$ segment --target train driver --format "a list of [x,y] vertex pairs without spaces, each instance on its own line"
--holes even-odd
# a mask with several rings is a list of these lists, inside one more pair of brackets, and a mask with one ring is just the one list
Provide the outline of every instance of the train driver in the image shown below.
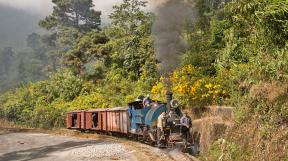
[[182,126],[181,127],[181,133],[184,137],[187,142],[190,135],[190,129],[192,126],[192,121],[190,117],[189,117],[187,112],[185,112],[182,117],[181,116],[180,122]]
[[148,95],[143,99],[143,103],[144,107],[150,107],[152,102],[151,98],[150,100],[150,95]]
[[164,132],[164,128],[166,125],[166,112],[162,112],[158,118],[157,123],[157,144],[160,145],[160,141],[165,139]]

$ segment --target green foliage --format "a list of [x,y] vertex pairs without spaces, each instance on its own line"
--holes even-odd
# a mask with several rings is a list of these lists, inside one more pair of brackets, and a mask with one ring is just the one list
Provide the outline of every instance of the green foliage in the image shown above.
[[151,33],[152,20],[153,18],[151,13],[142,11],[142,8],[146,7],[146,2],[142,1],[130,0],[124,0],[122,4],[113,7],[114,11],[110,16],[112,22],[111,26],[103,30],[110,40],[107,45],[107,48],[110,49],[110,53],[111,63],[116,65],[126,71],[125,75],[128,76],[128,75],[132,76],[134,80],[138,80],[141,76],[147,74],[147,72],[151,73],[151,77],[156,75],[156,62],[154,54],[153,42],[152,38]]
[[201,72],[205,75],[211,76],[216,75],[216,71],[215,66],[218,54],[217,49],[223,46],[224,42],[221,40],[223,33],[222,33],[222,28],[215,28],[211,27],[216,23],[219,23],[225,25],[226,22],[219,21],[223,18],[223,8],[226,3],[225,1],[196,0],[194,3],[194,8],[192,9],[197,11],[197,16],[195,16],[195,20],[190,24],[186,28],[186,37],[189,47],[184,56],[182,62],[183,66],[191,64],[193,66],[201,68]]
[[[119,5],[117,5],[113,7],[114,11],[110,16],[110,17],[112,21],[112,25],[123,28],[127,32],[139,32],[138,30],[140,25],[147,23],[147,20],[149,23],[149,16],[143,11],[140,9],[146,7],[147,2],[143,1],[131,0],[123,0],[123,3]],[[150,28],[147,29],[150,30]]]
[[68,71],[61,71],[61,73],[57,73],[50,79],[51,83],[50,85],[45,88],[47,88],[48,96],[48,101],[53,100],[59,99],[67,101],[73,100],[75,98],[81,93],[83,87],[82,86],[83,82],[81,78],[77,76],[73,75],[73,73]]
[[65,71],[60,72],[62,73],[58,73],[54,76],[48,81],[43,81],[36,83],[29,84],[26,86],[19,88],[14,91],[8,92],[1,96],[0,100],[1,104],[1,110],[3,110],[5,118],[11,121],[14,121],[21,124],[25,124],[34,127],[45,127],[64,126],[64,118],[67,107],[63,105],[60,109],[57,102],[65,102],[73,100],[76,97],[80,95],[80,93],[85,91],[82,87],[82,80],[78,77],[74,76],[71,72]]
[[[98,60],[104,60],[104,59],[107,55],[107,54],[103,45],[104,44],[108,42],[108,38],[102,33],[89,32],[84,35],[80,37],[79,41],[73,46],[74,47],[67,52],[66,52],[63,58],[63,64],[74,71],[74,73],[85,75],[85,70],[90,70],[84,68],[89,66],[84,66],[88,63],[92,63]],[[90,77],[94,77],[91,74]]]
[[[235,110],[235,123],[233,131],[229,132],[229,137],[226,137],[238,148],[232,148],[235,146],[225,145],[222,147],[225,151],[214,153],[218,155],[210,160],[216,160],[220,158],[226,158],[227,161],[232,159],[228,156],[237,156],[231,160],[234,160],[270,160],[278,160],[283,157],[283,153],[287,152],[284,145],[281,141],[287,130],[279,128],[284,125],[287,118],[287,86],[286,88],[288,71],[287,68],[288,57],[287,42],[287,30],[286,30],[288,10],[287,2],[279,0],[273,1],[248,1],[231,1],[225,6],[223,19],[213,21],[211,28],[215,40],[221,34],[219,44],[214,50],[217,54],[217,62],[216,66],[217,72],[217,79],[222,81],[222,85],[227,87],[230,98],[227,103],[231,104],[237,107]],[[256,146],[262,146],[259,149],[252,148]],[[240,157],[238,153],[244,153]],[[246,131],[244,135],[243,131]]]
[[100,18],[101,12],[93,10],[94,5],[92,0],[52,0],[52,1],[55,5],[53,9],[53,13],[49,16],[47,16],[44,20],[40,21],[39,25],[44,28],[48,30],[58,29],[64,27],[71,27],[84,31],[99,30],[100,22],[101,24]]
[[79,46],[81,42],[86,37],[82,38],[85,33],[90,32],[96,32],[100,31],[100,27],[101,21],[100,17],[101,13],[100,11],[96,11],[93,9],[94,5],[92,0],[51,0],[55,5],[53,8],[53,13],[45,18],[39,22],[40,27],[44,28],[52,32],[51,37],[53,41],[54,50],[50,51],[49,54],[52,59],[54,64],[50,67],[55,71],[61,65],[66,65],[70,68],[74,68],[72,71],[80,75],[83,69],[81,69],[85,60],[82,60],[84,54],[81,51],[84,47]]

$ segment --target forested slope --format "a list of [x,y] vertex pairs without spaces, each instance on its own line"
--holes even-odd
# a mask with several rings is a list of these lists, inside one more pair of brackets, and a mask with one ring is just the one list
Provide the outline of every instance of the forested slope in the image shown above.
[[[181,22],[180,30],[177,25],[178,40],[185,42],[184,50],[181,49],[179,63],[169,74],[157,69],[164,66],[157,55],[157,36],[152,29],[158,16],[145,10],[146,3],[138,0],[124,0],[121,5],[114,6],[114,10],[110,17],[112,22],[108,27],[101,28],[100,12],[92,10],[92,0],[79,0],[77,5],[73,5],[71,0],[54,0],[55,6],[53,14],[40,21],[40,26],[50,31],[52,35],[42,35],[36,34],[30,35],[30,45],[34,53],[39,57],[41,68],[37,67],[31,68],[37,72],[42,71],[48,79],[34,83],[28,83],[16,89],[0,94],[0,116],[11,121],[35,127],[63,127],[65,123],[65,112],[69,110],[97,108],[103,108],[123,105],[141,95],[151,94],[153,99],[164,100],[168,85],[182,105],[192,109],[200,109],[208,105],[229,105],[234,107],[234,125],[221,140],[215,142],[208,153],[201,157],[204,160],[287,160],[288,119],[288,3],[284,0],[267,0],[219,1],[197,0],[193,2],[188,1],[191,11],[191,21]],[[168,0],[161,5],[176,4],[181,1]],[[7,64],[1,62],[1,69],[7,68]]]

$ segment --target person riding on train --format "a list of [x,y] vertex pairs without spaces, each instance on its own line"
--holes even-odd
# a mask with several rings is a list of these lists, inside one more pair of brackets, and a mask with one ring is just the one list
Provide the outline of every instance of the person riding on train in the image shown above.
[[190,129],[192,126],[192,121],[191,117],[189,117],[187,112],[185,112],[182,117],[181,116],[180,122],[182,126],[181,127],[181,133],[186,141],[188,141],[188,139],[190,136]]
[[150,107],[152,102],[151,98],[150,100],[150,95],[147,95],[143,100],[143,106],[146,107]]

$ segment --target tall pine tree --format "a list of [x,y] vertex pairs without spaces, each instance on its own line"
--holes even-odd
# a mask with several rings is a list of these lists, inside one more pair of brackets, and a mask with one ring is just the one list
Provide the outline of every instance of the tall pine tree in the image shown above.
[[93,9],[94,5],[92,0],[52,0],[52,1],[55,5],[53,9],[53,13],[45,18],[44,20],[40,21],[39,25],[44,28],[48,30],[52,30],[63,27],[73,27],[79,29],[80,31],[84,31],[99,30],[99,27],[101,23],[100,15],[101,17],[101,12]]

